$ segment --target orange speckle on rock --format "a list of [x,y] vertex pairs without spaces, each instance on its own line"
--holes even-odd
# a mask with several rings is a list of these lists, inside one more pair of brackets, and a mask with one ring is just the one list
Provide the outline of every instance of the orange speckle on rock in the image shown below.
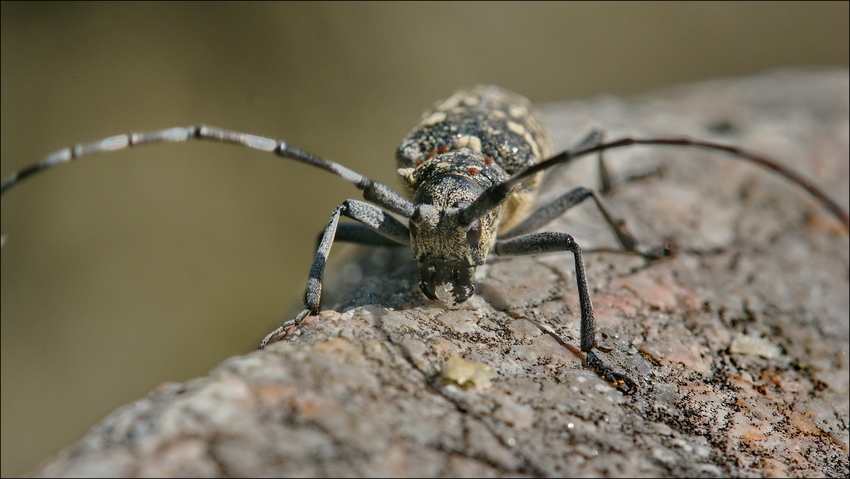
[[744,440],[748,442],[753,442],[760,441],[764,440],[766,436],[756,430],[752,429],[743,432],[740,437]]
[[794,411],[796,412],[791,413],[789,420],[790,425],[796,428],[806,434],[819,435],[821,432],[810,419],[811,414],[807,412],[802,413]]

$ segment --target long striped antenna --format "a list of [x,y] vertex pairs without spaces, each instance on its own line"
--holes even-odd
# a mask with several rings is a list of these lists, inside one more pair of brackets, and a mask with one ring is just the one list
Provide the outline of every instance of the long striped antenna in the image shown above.
[[201,126],[178,127],[148,132],[139,132],[114,136],[97,141],[59,150],[49,155],[42,161],[23,168],[7,176],[0,187],[0,195],[29,178],[54,167],[96,153],[114,151],[147,144],[184,142],[193,139],[202,139],[239,145],[266,152],[321,168],[341,178],[362,190],[365,198],[392,211],[408,217],[412,214],[413,205],[384,184],[372,180],[337,163],[288,145],[284,142],[251,134],[241,133],[215,127]]
[[57,166],[95,153],[115,151],[141,145],[157,143],[184,142],[193,139],[204,139],[241,145],[246,147],[276,154],[322,168],[356,185],[365,183],[368,179],[336,163],[296,149],[278,141],[254,135],[230,131],[208,126],[190,126],[188,127],[177,127],[149,132],[139,132],[114,136],[90,143],[80,144],[53,152],[40,162],[30,165],[11,174],[3,180],[0,194],[4,194],[10,189],[28,178]]
[[495,208],[508,197],[514,187],[538,173],[557,165],[566,164],[585,156],[607,150],[636,145],[644,145],[694,147],[727,153],[734,157],[759,165],[780,175],[803,189],[812,196],[844,225],[845,229],[850,229],[850,216],[831,198],[800,174],[769,159],[732,146],[683,138],[668,138],[642,139],[625,138],[577,150],[567,150],[539,163],[533,165],[515,174],[510,178],[485,190],[476,200],[460,213],[461,224],[469,224]]

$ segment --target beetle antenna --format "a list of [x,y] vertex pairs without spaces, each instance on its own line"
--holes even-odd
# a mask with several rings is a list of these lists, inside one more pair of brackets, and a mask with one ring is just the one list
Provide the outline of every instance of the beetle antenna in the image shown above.
[[683,138],[636,139],[628,137],[575,151],[567,150],[539,163],[533,165],[515,174],[503,182],[489,187],[471,204],[459,213],[459,221],[466,226],[494,209],[505,200],[514,188],[528,178],[553,166],[570,163],[582,157],[598,152],[635,145],[644,145],[694,147],[729,153],[734,157],[751,162],[773,171],[805,190],[842,223],[846,229],[850,230],[850,216],[833,200],[799,173],[764,157],[732,146]]

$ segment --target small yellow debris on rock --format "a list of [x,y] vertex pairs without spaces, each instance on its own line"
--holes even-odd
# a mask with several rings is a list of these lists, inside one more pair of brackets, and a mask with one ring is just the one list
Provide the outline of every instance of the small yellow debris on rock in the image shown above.
[[746,355],[759,355],[768,359],[777,357],[781,355],[781,351],[778,347],[759,335],[747,335],[741,334],[734,338],[730,345],[729,349],[730,353]]
[[441,376],[444,380],[454,382],[463,387],[473,387],[479,390],[487,388],[491,385],[491,378],[494,374],[494,370],[491,366],[478,362],[465,360],[458,355],[452,355],[442,366]]

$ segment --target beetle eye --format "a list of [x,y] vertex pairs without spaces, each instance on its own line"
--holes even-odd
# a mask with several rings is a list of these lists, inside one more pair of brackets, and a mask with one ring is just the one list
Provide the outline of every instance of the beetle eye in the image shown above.
[[467,231],[466,236],[468,244],[473,247],[478,245],[480,241],[481,237],[481,228],[480,221],[475,221],[471,226],[469,230]]

